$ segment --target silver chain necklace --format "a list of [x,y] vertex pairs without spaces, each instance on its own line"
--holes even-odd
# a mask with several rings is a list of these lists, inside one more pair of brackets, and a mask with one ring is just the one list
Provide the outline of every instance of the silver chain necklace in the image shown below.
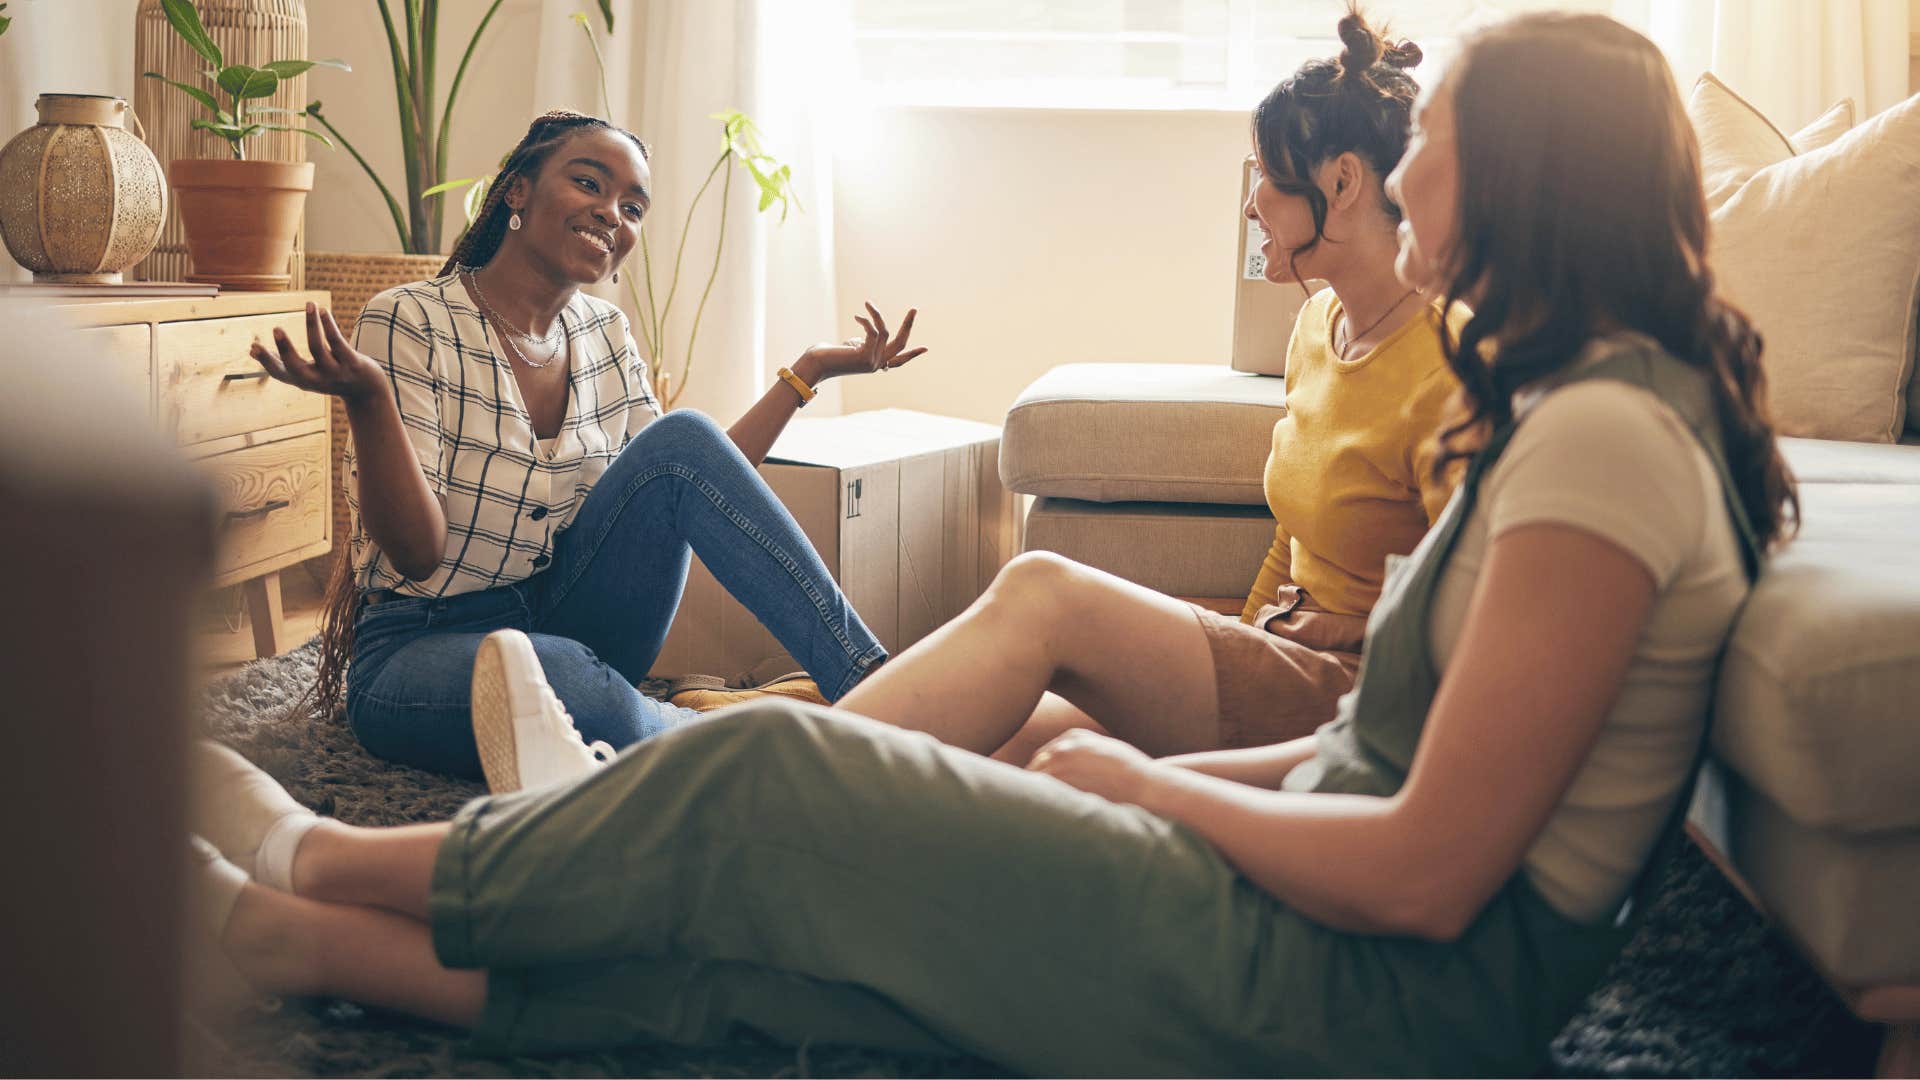
[[[483,313],[504,330],[501,339],[511,353],[529,367],[545,368],[550,366],[560,357],[564,340],[555,342],[565,331],[564,315],[556,318],[554,326],[544,337],[536,336],[521,330],[498,313],[489,303],[479,285],[476,267],[462,267],[470,287]],[[538,342],[549,351],[547,360],[539,362],[533,360],[526,349],[514,342],[515,336],[530,344]]]
[[1351,332],[1351,320],[1342,308],[1342,328],[1347,331],[1345,343],[1338,348],[1339,358],[1343,363],[1348,362],[1348,353],[1354,344],[1380,325],[1409,298],[1415,295],[1417,291],[1410,289],[1395,301],[1391,307],[1356,335]]

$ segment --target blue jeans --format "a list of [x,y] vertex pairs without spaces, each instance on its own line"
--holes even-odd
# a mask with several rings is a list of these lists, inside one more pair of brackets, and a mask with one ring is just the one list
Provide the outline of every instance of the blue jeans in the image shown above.
[[471,778],[482,776],[471,728],[470,681],[477,648],[486,634],[508,627],[528,633],[549,681],[585,739],[624,748],[696,714],[639,694],[633,684],[646,677],[664,642],[684,586],[691,552],[696,552],[722,585],[758,618],[814,678],[826,698],[837,701],[887,654],[846,600],[807,538],[723,430],[703,414],[679,410],[653,422],[629,443],[580,505],[571,524],[556,535],[550,565],[528,580],[441,598],[398,597],[360,608],[345,695],[349,724],[368,751],[390,761]]

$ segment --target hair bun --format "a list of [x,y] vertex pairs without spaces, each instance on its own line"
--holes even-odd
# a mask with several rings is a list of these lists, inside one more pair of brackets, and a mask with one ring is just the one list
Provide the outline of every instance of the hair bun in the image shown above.
[[1403,40],[1386,46],[1382,58],[1388,66],[1398,69],[1410,69],[1420,64],[1424,56],[1422,49],[1415,43],[1409,40]]
[[1373,31],[1357,8],[1352,8],[1338,21],[1338,35],[1344,46],[1338,61],[1343,75],[1359,75],[1367,71],[1381,57],[1383,44],[1379,36]]

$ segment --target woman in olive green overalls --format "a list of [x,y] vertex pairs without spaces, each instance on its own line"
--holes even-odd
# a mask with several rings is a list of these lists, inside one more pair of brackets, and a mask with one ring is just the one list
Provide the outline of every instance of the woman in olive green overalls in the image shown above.
[[[1474,309],[1451,358],[1465,391],[1442,457],[1469,459],[1465,483],[1423,544],[1394,570],[1371,620],[1359,685],[1316,737],[1275,747],[1157,760],[1089,731],[1062,736],[1025,772],[850,713],[779,704],[746,705],[642,744],[579,783],[474,801],[450,824],[371,830],[309,821],[261,776],[240,775],[195,826],[263,885],[209,853],[198,910],[241,974],[258,989],[343,995],[470,1027],[483,1045],[519,1052],[717,1038],[739,1024],[788,1040],[967,1051],[1039,1074],[1527,1073],[1624,941],[1631,898],[1672,843],[1704,733],[1715,662],[1765,550],[1785,533],[1795,502],[1765,414],[1757,336],[1713,291],[1697,150],[1665,62],[1648,40],[1605,18],[1537,15],[1479,32],[1421,104],[1414,141],[1388,187],[1403,208],[1402,279]],[[886,720],[938,688],[970,614],[869,678],[861,710]],[[961,670],[948,680],[961,688],[999,674]]]

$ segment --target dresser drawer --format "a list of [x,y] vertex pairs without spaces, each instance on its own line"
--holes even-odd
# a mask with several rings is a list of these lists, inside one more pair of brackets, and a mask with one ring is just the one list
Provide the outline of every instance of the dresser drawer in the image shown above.
[[98,358],[105,368],[107,378],[130,394],[150,412],[152,407],[151,363],[152,328],[146,324],[130,324],[83,329],[77,332],[92,356]]
[[327,545],[330,522],[330,467],[327,432],[322,431],[203,458],[199,466],[210,471],[219,488],[224,516],[217,570],[222,579],[248,568],[309,547]]
[[247,351],[255,338],[272,349],[274,327],[285,329],[304,357],[307,351],[304,313],[289,313],[163,323],[157,328],[158,406],[162,425],[173,431],[178,442],[187,445],[327,416],[327,398],[272,380]]

